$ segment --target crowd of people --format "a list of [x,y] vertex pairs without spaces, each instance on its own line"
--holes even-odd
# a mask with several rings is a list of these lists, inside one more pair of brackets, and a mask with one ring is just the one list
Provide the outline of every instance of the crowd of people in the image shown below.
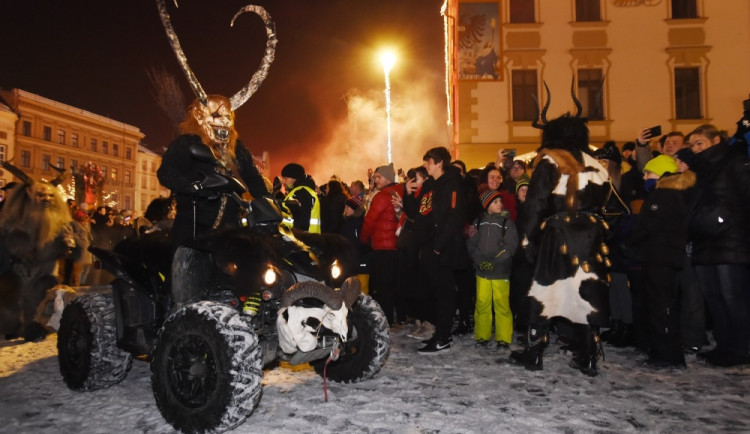
[[[604,341],[616,347],[632,346],[647,356],[646,365],[655,368],[683,368],[687,351],[713,365],[725,367],[750,363],[750,244],[750,160],[748,156],[750,113],[745,114],[732,138],[712,125],[703,125],[686,135],[676,131],[654,138],[652,129],[643,129],[632,143],[607,142],[599,149],[590,146],[586,120],[577,113],[546,120],[546,106],[533,126],[542,130],[541,143],[534,157],[527,162],[502,149],[485,167],[468,169],[444,147],[431,148],[406,173],[389,163],[368,171],[365,178],[347,184],[335,176],[320,186],[296,161],[286,164],[273,182],[261,176],[234,129],[234,114],[226,97],[212,95],[191,105],[180,134],[168,148],[158,172],[161,183],[172,190],[173,197],[154,200],[141,218],[129,212],[68,202],[68,216],[42,240],[60,247],[48,256],[59,261],[55,272],[49,265],[38,276],[54,275],[60,282],[74,286],[91,283],[89,245],[110,249],[119,241],[137,233],[167,232],[173,247],[207,232],[238,224],[239,204],[226,198],[233,193],[249,193],[252,198],[273,198],[279,203],[284,225],[295,231],[336,234],[356,246],[361,274],[369,275],[367,290],[382,308],[391,327],[410,327],[409,336],[422,341],[419,354],[440,354],[450,349],[454,335],[473,333],[477,347],[507,351],[518,341],[522,348],[509,353],[509,361],[531,370],[543,369],[543,353],[553,331],[573,356],[569,365],[594,377]],[[25,207],[15,206],[0,213],[0,232],[5,250],[0,266],[8,268],[21,254],[11,248],[26,217],[13,211]],[[52,187],[38,182],[39,188],[25,200],[46,209],[52,206]],[[28,183],[7,189],[8,196],[31,191]],[[707,352],[708,330],[712,330],[716,345]]]
[[[589,375],[596,375],[603,341],[618,347],[632,346],[647,357],[645,365],[656,369],[685,367],[685,353],[695,353],[709,364],[724,367],[750,363],[750,294],[748,286],[750,202],[750,162],[742,129],[731,138],[712,125],[703,125],[686,135],[677,131],[653,138],[645,128],[632,143],[606,142],[599,150],[589,146],[585,121],[565,115],[544,125],[543,143],[532,161],[513,160],[502,150],[495,161],[467,171],[463,161],[452,160],[446,148],[429,149],[422,164],[397,175],[391,163],[368,173],[369,189],[362,189],[363,181],[354,181],[351,188],[335,177],[316,191],[323,231],[342,234],[358,245],[369,276],[369,292],[382,306],[392,327],[410,326],[409,336],[422,340],[421,354],[438,354],[450,348],[453,335],[473,332],[477,347],[507,349],[516,339],[524,349],[510,353],[510,360],[529,369],[542,369],[543,351],[553,330],[573,355],[570,365]],[[712,331],[716,346],[709,349],[708,331]]]

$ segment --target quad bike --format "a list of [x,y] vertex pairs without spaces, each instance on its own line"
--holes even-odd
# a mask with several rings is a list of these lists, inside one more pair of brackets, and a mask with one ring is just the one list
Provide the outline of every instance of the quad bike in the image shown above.
[[[110,293],[93,293],[79,297],[65,307],[58,333],[59,366],[67,387],[80,391],[102,389],[121,382],[129,371],[133,357],[149,360],[153,393],[162,416],[176,429],[187,432],[220,432],[237,426],[250,416],[260,399],[263,368],[281,360],[294,364],[310,363],[317,373],[339,382],[357,382],[369,379],[380,371],[390,352],[387,321],[381,307],[372,298],[361,293],[358,278],[342,276],[339,261],[300,242],[291,230],[280,224],[281,216],[273,202],[263,198],[247,203],[238,197],[236,180],[214,173],[205,173],[201,188],[232,197],[248,211],[243,216],[244,226],[200,236],[177,249],[169,266],[170,245],[145,236],[121,242],[113,251],[90,248],[105,269],[115,276]],[[213,159],[196,150],[194,158]]]

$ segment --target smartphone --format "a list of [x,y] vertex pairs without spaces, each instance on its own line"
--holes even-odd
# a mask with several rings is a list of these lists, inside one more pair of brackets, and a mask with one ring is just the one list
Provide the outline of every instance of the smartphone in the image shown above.
[[654,138],[658,137],[662,135],[662,130],[660,125],[659,125],[649,128],[649,138]]

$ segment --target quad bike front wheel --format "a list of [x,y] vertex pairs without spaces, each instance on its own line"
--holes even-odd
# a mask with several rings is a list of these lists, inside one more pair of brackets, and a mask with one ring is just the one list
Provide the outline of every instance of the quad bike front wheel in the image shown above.
[[161,329],[154,348],[151,369],[152,386],[157,406],[167,422],[182,432],[219,432],[233,428],[240,424],[252,413],[260,398],[262,375],[262,356],[257,336],[235,310],[223,304],[203,301],[185,307],[171,316]]
[[58,357],[59,367],[64,381],[69,388],[79,391],[102,389],[121,382],[126,376],[132,365],[132,355],[117,347],[116,338],[115,313],[112,295],[88,294],[76,299],[66,306],[63,312],[58,333]]
[[338,360],[330,362],[326,368],[326,358],[312,363],[316,372],[322,376],[325,368],[325,375],[332,380],[338,382],[353,383],[368,380],[378,373],[385,363],[390,351],[389,326],[383,310],[377,302],[369,296],[363,294],[357,300],[350,312],[350,325],[347,340],[343,345]]

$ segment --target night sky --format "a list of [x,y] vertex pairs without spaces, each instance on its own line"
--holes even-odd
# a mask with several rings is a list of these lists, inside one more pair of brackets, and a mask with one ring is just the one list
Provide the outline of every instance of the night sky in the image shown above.
[[[291,159],[310,167],[341,153],[336,144],[342,142],[340,130],[352,116],[351,94],[383,96],[384,74],[376,54],[384,44],[397,47],[400,60],[390,75],[395,110],[408,105],[406,90],[420,84],[425,94],[416,98],[444,106],[443,22],[439,11],[444,0],[270,0],[253,2],[266,8],[276,23],[278,42],[275,61],[259,91],[237,111],[237,128],[242,139],[254,153],[270,150],[274,174]],[[167,41],[154,1],[144,0],[3,0],[0,5],[0,88],[18,88],[139,127],[145,133],[145,144],[158,152],[172,140],[172,124],[158,107],[147,71],[151,68],[163,68],[175,76],[189,102],[194,96]],[[235,0],[181,0],[177,9],[171,0],[166,3],[190,65],[206,92],[231,96],[247,82],[259,64],[265,44],[265,32],[261,20],[251,13],[240,16],[232,29],[228,25],[235,12],[251,2]],[[444,126],[446,116],[438,110],[424,114]],[[357,144],[349,144],[348,154],[356,153]],[[381,164],[377,156],[363,165]],[[421,149],[434,143],[410,143]],[[316,176],[329,176],[318,166]],[[422,161],[407,161],[406,167]],[[412,110],[407,117],[419,115]]]

